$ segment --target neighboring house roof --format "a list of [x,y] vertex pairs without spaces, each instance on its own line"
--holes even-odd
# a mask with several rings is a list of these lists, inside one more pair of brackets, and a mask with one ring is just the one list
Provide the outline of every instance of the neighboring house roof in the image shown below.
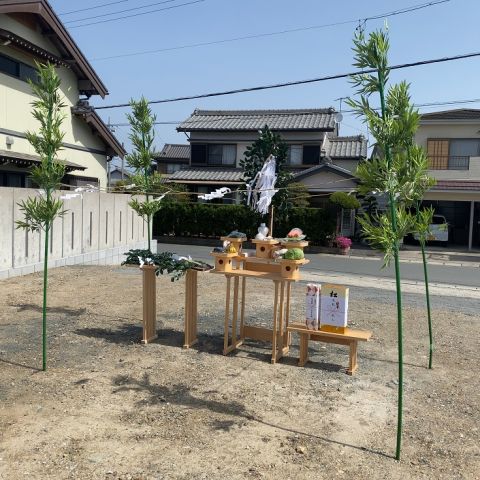
[[333,158],[339,159],[343,158],[348,159],[358,159],[367,157],[367,139],[362,135],[357,136],[333,137],[328,136],[326,137],[324,147],[326,156]]
[[351,171],[333,164],[329,163],[322,163],[322,164],[314,166],[308,169],[298,172],[294,174],[294,180],[296,180],[310,176],[318,173],[323,170],[330,171],[350,179],[353,181],[358,181],[354,176]]
[[165,144],[162,150],[153,157],[156,161],[166,159],[177,161],[189,162],[190,158],[190,144]]
[[[49,4],[46,0],[3,0],[0,4],[0,14],[27,14],[36,15],[36,19],[40,24],[44,33],[59,51],[61,55],[60,59],[64,64],[69,66],[75,73],[79,79],[79,87],[80,93],[87,95],[99,95],[103,98],[108,94],[108,90],[79,48]],[[44,58],[45,53],[33,44],[17,36],[15,43],[17,47],[19,46],[33,54]],[[24,40],[22,45],[17,39]]]
[[335,120],[336,112],[334,108],[320,109],[254,110],[195,110],[189,118],[176,127],[178,132],[203,131],[257,131],[267,125],[273,130],[290,131],[333,131],[336,125]]
[[230,183],[241,184],[243,181],[243,170],[238,168],[191,168],[184,170],[180,170],[169,176],[168,181],[172,181],[180,183],[196,183],[200,182],[207,183],[216,183],[220,182],[225,183]]
[[421,121],[426,120],[476,120],[480,121],[480,109],[456,109],[452,110],[443,111],[427,113],[421,115]]
[[[12,164],[21,167],[29,167],[40,164],[41,160],[39,156],[15,152],[10,151],[0,150],[0,164]],[[77,164],[71,162],[58,159],[65,164],[67,173],[76,170],[84,170],[87,168]]]
[[432,190],[451,191],[473,191],[480,192],[480,180],[476,180],[472,181],[468,180],[437,180],[437,182],[432,188]]
[[[111,175],[118,172],[121,176],[122,172],[122,171],[120,168],[116,167],[110,171],[110,173]],[[131,177],[132,173],[125,170],[123,170],[123,175],[128,178]]]
[[123,158],[126,153],[126,151],[122,145],[95,111],[93,107],[89,106],[88,101],[84,100],[80,100],[75,106],[71,108],[72,114],[85,120],[104,142],[107,146],[107,156],[118,156]]

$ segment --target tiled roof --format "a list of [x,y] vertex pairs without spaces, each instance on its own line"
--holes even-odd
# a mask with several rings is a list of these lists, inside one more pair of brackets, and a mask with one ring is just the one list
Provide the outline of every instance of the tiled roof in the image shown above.
[[159,159],[167,158],[171,159],[190,160],[190,144],[165,144],[163,148],[154,158]]
[[190,168],[188,169],[180,170],[170,175],[168,181],[211,182],[219,182],[242,183],[243,170],[236,168]]
[[463,180],[438,180],[436,184],[432,188],[432,190],[454,190],[459,191],[457,190],[468,191],[476,191],[480,192],[480,181],[476,180],[475,181]]
[[288,131],[334,131],[336,109],[330,108],[325,109],[255,110],[195,110],[190,117],[178,126],[177,131],[197,131],[201,130],[216,131],[256,131],[267,125],[273,130]]
[[427,113],[421,115],[421,120],[480,120],[480,109],[455,109],[453,110],[443,111]]
[[358,136],[338,137],[327,137],[325,144],[326,155],[332,158],[367,158],[367,141],[365,137],[361,135]]

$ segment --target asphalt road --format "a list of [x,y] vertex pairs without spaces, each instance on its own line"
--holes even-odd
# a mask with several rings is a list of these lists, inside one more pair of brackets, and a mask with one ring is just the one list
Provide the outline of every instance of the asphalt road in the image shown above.
[[[377,258],[367,258],[345,257],[333,255],[317,254],[309,254],[310,263],[306,269],[314,271],[350,274],[364,276],[394,278],[394,272],[393,265],[382,270],[382,261]],[[429,264],[429,280],[433,283],[474,287],[480,287],[480,267],[466,266]],[[158,251],[169,251],[184,255],[190,255],[195,259],[201,260],[211,263],[213,258],[209,255],[211,247],[188,245],[158,244]],[[401,262],[401,274],[403,280],[423,281],[423,267],[421,263]]]

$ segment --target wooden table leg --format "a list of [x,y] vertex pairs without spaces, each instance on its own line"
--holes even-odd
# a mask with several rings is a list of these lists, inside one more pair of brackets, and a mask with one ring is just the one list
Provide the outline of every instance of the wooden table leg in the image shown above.
[[305,333],[300,333],[300,346],[299,361],[298,365],[302,367],[308,362],[308,351],[309,335]]
[[240,325],[240,336],[243,341],[245,337],[244,334],[244,323],[245,311],[246,289],[246,277],[242,277],[242,285],[241,290],[242,288],[241,304]]
[[291,338],[291,334],[292,333],[287,330],[289,325],[290,311],[291,288],[291,282],[287,282],[287,291],[286,296],[287,294],[286,303],[285,324],[285,328],[287,331],[287,346],[290,346],[292,342]]
[[230,289],[231,277],[227,275],[226,277],[227,281],[226,290],[226,305],[225,309],[224,332],[224,349],[223,353],[225,356],[228,352],[229,330],[230,303]]
[[237,276],[235,277],[234,278],[234,291],[233,302],[232,309],[233,307],[232,326],[232,345],[236,345],[237,339],[237,328],[238,306],[239,283],[239,277]]
[[358,342],[354,340],[350,343],[349,360],[349,367],[347,371],[347,374],[352,375],[354,374],[358,367],[357,358],[357,348]]
[[272,354],[271,363],[276,364],[277,340],[278,321],[279,299],[279,281],[274,280],[275,289],[274,302],[273,320],[272,337]]

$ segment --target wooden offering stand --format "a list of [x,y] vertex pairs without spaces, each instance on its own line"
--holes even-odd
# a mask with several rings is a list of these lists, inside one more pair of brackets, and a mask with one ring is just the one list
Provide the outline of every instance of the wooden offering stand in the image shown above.
[[[211,272],[225,274],[227,282],[224,333],[224,345],[223,354],[226,355],[240,347],[246,338],[272,343],[272,351],[271,362],[275,363],[289,351],[290,337],[287,329],[289,321],[290,311],[291,283],[300,279],[299,266],[308,263],[307,259],[297,260],[277,261],[271,258],[272,251],[279,244],[278,240],[271,239],[259,240],[251,240],[256,246],[256,257],[240,254],[233,257],[222,257],[222,255],[233,255],[211,252],[215,259],[216,268]],[[254,278],[272,281],[274,285],[273,318],[273,328],[246,324],[245,319],[246,291],[246,282],[248,278]],[[232,269],[225,269],[222,263],[217,270],[218,261],[222,258],[232,259]],[[232,285],[233,278],[233,296],[231,295]]]
[[157,267],[154,265],[143,265],[141,268],[143,276],[143,327],[141,343],[146,344],[151,342],[157,338],[156,321],[156,271]]

